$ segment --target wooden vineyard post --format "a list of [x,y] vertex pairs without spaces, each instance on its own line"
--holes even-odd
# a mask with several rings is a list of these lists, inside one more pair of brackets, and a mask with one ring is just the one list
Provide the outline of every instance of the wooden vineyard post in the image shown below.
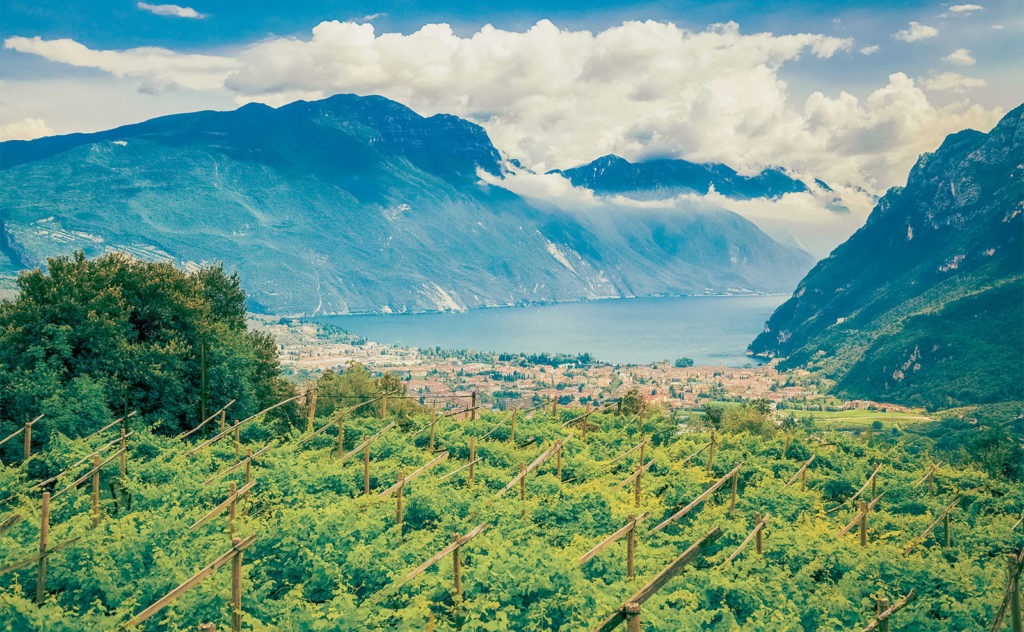
[[1014,579],[1014,575],[1020,573],[1017,569],[1019,562],[1015,554],[1010,553],[1008,557],[1008,577],[1010,581],[1010,602],[1009,606],[1010,610],[1011,628],[1013,632],[1024,632],[1024,627],[1022,627],[1022,619],[1019,581]]
[[370,452],[370,448],[369,443],[366,443],[366,436],[364,433],[362,441],[365,443],[363,450],[364,489],[364,494],[370,494],[370,478],[369,474]]
[[520,494],[522,506],[522,517],[525,518],[526,514],[526,477],[525,473],[526,467],[524,462],[520,461],[519,463],[520,481]]
[[471,421],[475,421],[476,417],[477,397],[477,392],[473,391],[471,394],[470,420]]
[[470,437],[470,460],[468,477],[469,487],[472,488],[474,481],[474,473],[476,457],[475,456],[475,437]]
[[560,483],[562,482],[562,446],[560,443],[556,454],[556,458],[557,476]]
[[381,413],[380,417],[383,419],[387,417],[387,393],[384,393],[381,398]]
[[635,529],[636,527],[634,514],[628,514],[627,519],[632,526],[627,534],[627,578],[632,579],[635,577],[634,557],[635,553]]
[[586,410],[583,421],[582,436],[582,440],[586,441],[587,432],[589,424],[589,417],[591,413],[591,406],[589,402],[586,406]]
[[233,438],[234,440],[234,446],[236,460],[239,456],[240,446],[240,437],[238,425],[237,423],[234,430],[234,434]]
[[872,474],[871,479],[871,500],[873,501],[877,498],[876,483],[877,478],[875,474]]
[[805,467],[801,472],[801,492],[807,491],[806,490],[806,478],[807,470]]
[[92,525],[94,528],[98,526],[100,521],[99,506],[100,467],[100,455],[94,454],[92,460],[93,466],[91,502],[92,500]]
[[220,414],[219,423],[219,432],[223,432],[226,426],[226,410],[222,410]]
[[312,432],[314,429],[314,418],[315,420],[318,393],[317,389],[312,389],[309,402],[309,406],[307,422],[307,432]]
[[429,451],[433,452],[435,448],[435,424],[437,420],[437,414],[435,413],[432,417],[429,430],[430,431],[429,440]]
[[513,444],[515,443],[515,425],[517,409],[513,408],[512,413],[510,420],[510,437],[509,441]]
[[709,456],[708,460],[707,469],[708,473],[711,473],[713,469],[714,452],[715,444],[715,434],[713,429],[711,433],[711,438],[709,448]]
[[641,632],[640,615],[640,604],[633,602],[629,602],[623,606],[622,611],[625,618],[627,632]]
[[861,547],[866,546],[867,542],[867,524],[868,502],[861,500],[860,503],[860,516],[859,520],[860,540]]
[[[243,551],[237,551],[232,560],[232,578],[231,582],[232,590],[232,632],[241,632],[241,568]],[[238,547],[242,540],[236,536],[231,539],[233,547]]]
[[247,448],[247,455],[245,473],[245,482],[247,483],[251,482],[252,478],[252,473],[251,469],[253,454],[251,448]]
[[126,474],[126,428],[127,418],[123,418],[121,423],[120,432],[120,449],[121,453],[119,461],[121,479],[124,478]]
[[47,567],[47,557],[46,557],[49,526],[49,514],[50,494],[48,491],[42,493],[42,498],[40,516],[40,538],[39,547],[40,557],[38,568],[36,590],[36,604],[42,604],[45,599],[45,587]]
[[558,399],[557,392],[553,397],[552,406],[552,410],[551,414],[554,419],[557,415]]
[[641,435],[641,442],[639,450],[639,457],[637,463],[637,467],[634,491],[634,506],[640,506],[641,490],[641,480],[643,471],[645,440]]
[[229,509],[229,533],[233,536],[235,528],[236,516],[236,503],[237,487],[236,483],[232,482],[229,485],[229,496],[231,499]]
[[396,494],[396,524],[398,528],[399,535],[401,536],[402,532],[403,514],[403,500],[404,478],[404,473],[400,470],[398,473],[398,481],[399,485]]
[[[460,550],[460,546],[456,546],[452,551],[453,571],[454,597],[454,602],[456,609],[460,605],[462,594],[461,567]],[[459,538],[461,537],[459,533],[455,533],[453,537],[454,541],[458,542]]]
[[[885,612],[889,607],[889,600],[883,597],[877,600],[876,605],[876,616]],[[890,628],[888,619],[880,620],[880,623],[877,629],[881,632],[889,632]]]
[[31,455],[31,433],[33,421],[26,422],[24,429],[24,460],[28,460]]
[[[757,531],[755,543],[755,550],[758,555],[763,555],[763,546],[762,529],[758,529]],[[759,525],[763,520],[761,512],[758,512],[755,515],[756,521]]]
[[337,456],[339,459],[343,456],[344,426],[343,422],[344,414],[339,414],[337,422],[338,426],[338,431]]
[[738,470],[733,476],[731,494],[731,498],[729,510],[730,512],[734,510],[736,505],[737,498],[738,476]]

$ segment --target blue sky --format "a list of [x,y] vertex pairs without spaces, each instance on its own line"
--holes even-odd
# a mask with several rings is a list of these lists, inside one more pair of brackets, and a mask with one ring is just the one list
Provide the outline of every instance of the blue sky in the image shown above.
[[[114,1],[0,0],[0,28],[4,45],[0,58],[0,139],[102,129],[164,114],[199,109],[229,109],[254,100],[276,105],[298,98],[319,98],[338,92],[379,93],[401,101],[426,115],[444,110],[483,124],[499,148],[537,168],[567,167],[613,151],[635,160],[658,154],[724,162],[749,170],[774,163],[799,171],[827,164],[826,178],[879,190],[898,182],[919,152],[934,148],[944,135],[967,126],[986,128],[1024,99],[1024,17],[1019,0],[996,2],[670,2],[626,3],[604,0],[556,5],[536,0],[483,3],[213,1],[197,0],[175,5]],[[448,24],[448,31],[423,31],[424,24]]]

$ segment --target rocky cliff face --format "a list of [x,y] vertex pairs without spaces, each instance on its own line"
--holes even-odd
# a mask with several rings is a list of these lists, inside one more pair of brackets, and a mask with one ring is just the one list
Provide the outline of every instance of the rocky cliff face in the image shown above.
[[879,202],[863,227],[814,267],[800,283],[793,296],[772,315],[764,332],[749,346],[752,353],[765,357],[782,357],[787,365],[812,364],[837,380],[840,389],[857,396],[935,405],[1024,398],[1024,332],[1024,249],[1024,105],[1010,112],[988,135],[971,129],[949,136],[936,152],[922,156],[910,173],[905,187],[891,189]]
[[80,248],[91,256],[111,249],[186,266],[221,261],[240,271],[254,310],[288,314],[426,311],[605,297],[775,291],[789,291],[812,262],[804,252],[778,244],[740,216],[718,209],[639,213],[634,209],[607,209],[596,215],[541,210],[503,188],[480,182],[479,171],[501,176],[501,158],[481,127],[450,115],[422,117],[406,107],[383,98],[342,95],[316,102],[298,102],[277,109],[254,104],[229,112],[201,112],[165,117],[96,134],[83,134],[0,144],[0,197],[8,231],[25,254],[38,260]]

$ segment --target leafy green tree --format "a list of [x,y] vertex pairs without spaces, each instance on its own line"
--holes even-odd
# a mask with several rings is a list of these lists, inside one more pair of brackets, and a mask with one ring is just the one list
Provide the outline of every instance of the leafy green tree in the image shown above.
[[673,365],[677,368],[686,368],[694,366],[694,360],[686,357],[682,357],[675,360]]
[[621,408],[622,414],[630,416],[638,414],[645,408],[645,400],[643,396],[637,388],[632,388],[625,393],[621,400]]
[[20,273],[16,299],[0,303],[0,430],[9,431],[41,413],[46,413],[43,430],[57,430],[72,437],[90,433],[128,407],[169,433],[192,427],[199,421],[202,395],[201,360],[205,350],[207,412],[211,412],[235,398],[230,414],[239,419],[291,394],[293,389],[280,378],[276,343],[267,335],[246,330],[245,296],[236,274],[227,274],[219,264],[189,274],[169,264],[138,261],[118,252],[89,260],[79,251],[75,255],[49,259],[46,269]]
[[721,428],[725,410],[724,406],[716,404],[708,404],[704,406],[704,417],[705,423],[708,427],[716,429]]

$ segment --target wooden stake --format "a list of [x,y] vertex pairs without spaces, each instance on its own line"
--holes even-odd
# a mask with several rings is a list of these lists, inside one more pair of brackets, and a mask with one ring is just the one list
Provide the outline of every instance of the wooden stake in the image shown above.
[[402,532],[403,514],[403,500],[404,478],[404,473],[400,470],[398,473],[398,480],[399,486],[396,493],[396,525],[398,526],[399,536]]
[[310,396],[307,426],[307,432],[312,432],[314,429],[314,418],[315,420],[318,393],[318,389],[313,389]]
[[738,470],[733,476],[730,507],[729,508],[730,512],[734,510],[736,505],[737,497],[738,475]]
[[860,503],[860,513],[861,511],[859,528],[860,532],[860,543],[862,547],[867,545],[867,524],[868,502],[861,500]]
[[[758,555],[763,555],[763,544],[762,535],[763,529],[758,529],[757,531],[755,545],[755,550]],[[756,512],[755,517],[756,523],[760,524],[762,520],[762,516],[760,512]]]
[[801,492],[806,491],[806,476],[807,472],[806,468],[801,471]]
[[644,461],[644,450],[646,442],[641,435],[641,441],[636,469],[637,469],[634,490],[634,505],[639,507],[641,494],[641,480],[643,472],[642,468]]
[[630,580],[635,577],[634,557],[635,553],[635,518],[634,514],[628,514],[627,519],[632,526],[627,534],[627,576]]
[[100,455],[94,454],[92,460],[93,465],[92,488],[91,501],[92,499],[92,524],[93,528],[97,527],[100,521],[99,506],[100,466]]
[[515,426],[516,414],[517,410],[513,407],[512,414],[510,420],[510,437],[509,441],[514,444],[515,442]]
[[471,400],[470,421],[475,421],[476,417],[477,397],[477,392],[473,391],[471,394]]
[[220,414],[219,423],[219,432],[223,432],[226,426],[226,410],[222,410]]
[[470,459],[468,479],[469,483],[469,487],[472,487],[474,483],[474,473],[476,457],[475,448],[475,437],[470,437]]
[[871,497],[872,501],[877,498],[876,483],[877,478],[876,473],[871,475]]
[[[243,551],[238,551],[234,556],[232,560],[232,632],[240,632],[242,615],[241,604],[241,568]],[[232,542],[233,546],[237,547],[241,542],[241,538],[233,537]]]
[[207,394],[206,373],[205,341],[201,341],[201,407],[200,422],[206,419]]
[[560,483],[562,482],[562,446],[560,443],[557,453],[556,461],[557,465],[557,476]]
[[[1022,624],[1021,599],[1019,582],[1015,580],[1011,587],[1010,610],[1010,614],[1013,632],[1024,632],[1024,627]],[[1012,553],[1008,556],[1010,579],[1013,580],[1013,576],[1019,562],[1016,555]]]
[[47,542],[49,527],[49,516],[50,492],[43,492],[42,497],[40,517],[40,535],[39,550],[41,558],[39,559],[36,590],[36,604],[42,604],[45,599],[45,588],[48,557],[47,559],[46,555],[48,546]]
[[387,393],[384,393],[381,398],[381,417],[382,419],[387,417]]
[[229,533],[233,536],[235,528],[236,516],[236,503],[237,485],[233,482],[229,482],[229,496],[231,500],[229,507]]
[[709,455],[707,467],[708,472],[711,473],[713,468],[714,453],[715,441],[715,434],[713,430],[711,434],[711,439],[709,449]]
[[337,451],[337,456],[339,459],[343,456],[344,428],[343,422],[344,414],[338,416],[337,424],[338,426]]
[[121,424],[120,433],[120,447],[121,453],[119,465],[120,467],[120,475],[123,479],[126,475],[126,426],[127,420],[123,419]]
[[525,505],[526,499],[526,488],[525,463],[521,461],[519,462],[520,482],[520,492],[522,507],[522,517],[526,517],[526,509]]
[[582,437],[584,441],[586,440],[587,432],[589,424],[589,417],[591,413],[591,405],[588,403],[586,406],[586,412],[584,416],[582,433]]
[[364,494],[370,494],[370,478],[369,474],[370,452],[370,448],[369,443],[366,443],[366,436],[364,433],[362,441],[365,445],[363,450],[364,482]]
[[640,605],[635,602],[631,602],[624,605],[622,609],[622,613],[625,618],[627,632],[641,632],[640,613]]
[[432,418],[430,424],[429,447],[429,451],[433,452],[435,448],[435,424],[437,420],[437,414],[435,413]]
[[[889,607],[889,600],[883,597],[877,600],[876,605],[876,616],[885,612]],[[877,629],[881,632],[889,632],[890,628],[888,619],[880,620],[880,623]]]
[[240,446],[240,437],[238,425],[237,423],[234,430],[234,444],[235,454],[236,460],[239,456]]
[[[462,593],[460,547],[456,546],[452,552],[454,584],[454,601],[457,607],[461,600]],[[454,535],[454,540],[458,541],[460,534],[456,533]]]
[[252,479],[251,467],[253,455],[251,448],[247,448],[247,455],[245,473],[245,482],[249,483]]
[[553,418],[557,416],[558,397],[556,393],[553,397],[552,406],[552,413],[551,413]]
[[28,460],[31,455],[31,439],[32,421],[26,423],[24,431],[24,460]]

